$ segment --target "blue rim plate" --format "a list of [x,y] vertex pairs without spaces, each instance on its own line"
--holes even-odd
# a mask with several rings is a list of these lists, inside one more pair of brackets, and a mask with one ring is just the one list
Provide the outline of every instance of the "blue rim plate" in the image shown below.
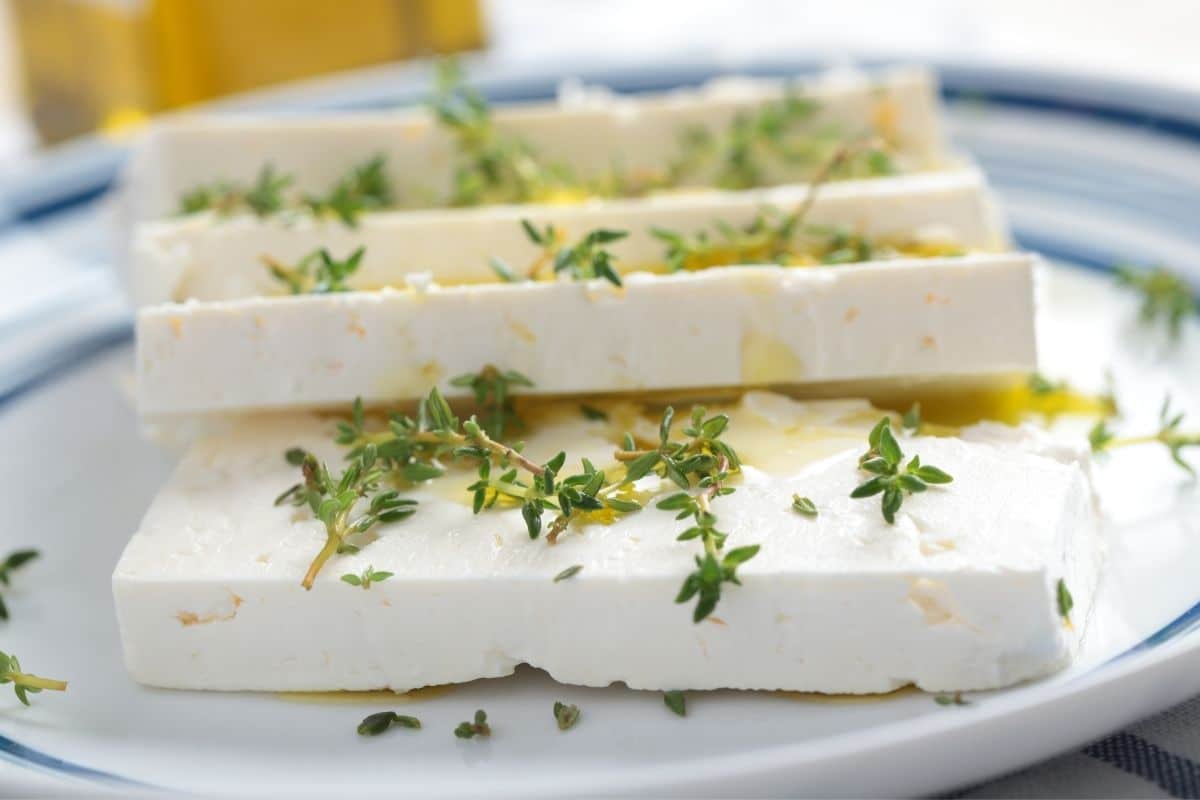
[[[1102,487],[1142,482],[1135,495],[1109,503],[1114,526],[1109,572],[1082,663],[1053,679],[983,696],[966,709],[942,710],[915,693],[873,704],[799,703],[729,691],[699,702],[683,728],[636,692],[559,688],[531,670],[503,683],[479,682],[421,702],[421,715],[449,721],[483,704],[515,732],[475,751],[449,741],[393,742],[383,758],[353,740],[353,722],[383,702],[298,703],[263,695],[224,696],[141,690],[121,670],[107,578],[118,552],[169,467],[169,458],[140,441],[121,384],[127,369],[128,316],[112,285],[93,265],[44,306],[0,327],[0,440],[11,457],[0,468],[0,499],[22,544],[40,543],[47,555],[22,583],[4,641],[33,668],[74,679],[68,696],[40,696],[34,709],[0,708],[0,787],[43,787],[313,793],[338,788],[385,791],[403,785],[433,796],[479,791],[530,796],[565,793],[808,794],[909,794],[945,790],[1049,756],[1200,692],[1200,600],[1189,581],[1200,561],[1185,539],[1196,504],[1148,453],[1106,467]],[[1200,95],[1060,74],[945,64],[939,65],[956,142],[982,164],[1000,193],[1020,244],[1066,264],[1047,280],[1048,314],[1042,331],[1047,368],[1087,384],[1111,366],[1133,409],[1155,409],[1162,390],[1172,389],[1185,408],[1200,398],[1194,329],[1181,346],[1169,347],[1131,325],[1132,300],[1113,291],[1101,273],[1117,262],[1169,263],[1194,279],[1200,275]],[[0,233],[0,255],[20,236],[56,240],[104,224],[93,200],[109,187],[122,152],[108,143],[81,146],[43,165],[53,180],[0,187],[12,214]],[[414,101],[425,83],[422,68],[377,70],[259,99],[252,108],[379,108]],[[643,91],[699,82],[721,71],[795,75],[815,65],[799,62],[583,69],[573,73],[622,91]],[[569,738],[545,739],[528,707],[556,695],[578,698],[592,720]],[[479,82],[497,100],[531,99],[550,95],[560,75],[492,73]]]

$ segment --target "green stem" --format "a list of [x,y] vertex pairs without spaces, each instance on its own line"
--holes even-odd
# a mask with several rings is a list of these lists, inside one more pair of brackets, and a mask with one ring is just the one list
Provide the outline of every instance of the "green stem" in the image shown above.
[[40,677],[32,674],[16,672],[4,673],[4,677],[16,684],[31,688],[56,691],[66,691],[68,683],[64,681]]

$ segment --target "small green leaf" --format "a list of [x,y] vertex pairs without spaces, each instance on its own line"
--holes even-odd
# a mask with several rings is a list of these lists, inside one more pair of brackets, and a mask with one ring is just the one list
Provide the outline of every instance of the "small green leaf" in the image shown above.
[[795,494],[793,495],[792,510],[793,510],[805,516],[814,517],[818,516],[818,511],[813,501],[809,498]]
[[557,726],[562,732],[571,729],[578,721],[581,713],[579,707],[573,704],[566,704],[556,700],[553,707],[553,713]]
[[580,410],[586,419],[596,421],[608,421],[608,414],[602,410],[585,404],[580,404]]
[[1069,621],[1070,617],[1070,613],[1074,606],[1073,598],[1064,581],[1061,577],[1057,582],[1056,587],[1056,595],[1058,612],[1063,619]]
[[686,701],[684,693],[678,690],[672,690],[664,693],[663,698],[664,703],[672,712],[681,717],[686,716]]
[[559,572],[553,579],[554,583],[569,579],[575,576],[583,569],[583,565],[576,564],[568,567]]

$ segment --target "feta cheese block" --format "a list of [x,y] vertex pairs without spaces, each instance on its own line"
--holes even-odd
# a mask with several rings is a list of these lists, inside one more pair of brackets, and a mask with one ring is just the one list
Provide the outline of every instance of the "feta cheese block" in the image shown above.
[[[939,169],[961,160],[949,153],[939,117],[938,89],[932,75],[923,69],[901,68],[871,74],[841,71],[798,81],[725,79],[703,87],[629,96],[590,92],[582,102],[502,104],[491,111],[497,131],[523,138],[536,152],[586,178],[606,173],[615,163],[632,172],[660,168],[678,155],[681,132],[700,125],[712,132],[724,131],[736,115],[783,97],[787,86],[817,105],[810,124],[813,131],[835,131],[849,139],[877,135],[887,142],[897,168],[905,172]],[[301,192],[324,192],[356,165],[378,154],[385,156],[387,170],[396,185],[409,193],[399,199],[406,204],[446,194],[452,181],[454,147],[451,138],[422,107],[383,112],[306,115],[175,115],[153,126],[137,148],[121,180],[122,215],[127,224],[177,214],[182,193],[217,179],[250,181],[267,162],[296,180],[289,188]],[[784,183],[789,176],[780,173],[773,182]]]
[[526,392],[551,395],[778,385],[805,385],[905,379],[969,379],[1029,372],[1036,368],[1032,278],[1035,258],[1022,253],[887,261],[828,267],[741,266],[665,275],[642,273],[626,276],[624,289],[603,281],[473,285],[161,305],[140,309],[136,325],[137,396],[140,413],[149,417],[242,410],[317,407],[346,404],[359,396],[369,405],[418,398],[435,382],[450,397],[469,391],[449,384],[451,378],[492,364],[524,373],[535,385]]
[[[348,283],[357,290],[403,285],[412,274],[425,273],[441,284],[495,281],[490,261],[495,256],[519,269],[537,259],[540,249],[526,237],[520,223],[527,218],[541,229],[553,224],[570,242],[597,228],[627,230],[630,236],[609,246],[619,264],[646,265],[664,262],[666,246],[650,233],[656,227],[690,235],[721,221],[741,228],[767,209],[790,210],[805,202],[810,190],[806,184],[741,192],[671,193],[642,198],[559,205],[513,206],[365,213],[353,229],[337,220],[307,216],[259,218],[249,214],[225,219],[207,213],[139,225],[135,234],[130,282],[135,305],[192,299],[217,300],[287,292],[263,265],[264,254],[291,265],[322,246],[338,257],[364,246],[363,261]],[[834,183],[821,187],[804,219],[811,225],[844,227],[871,240],[891,244],[950,244],[970,251],[998,251],[1007,248],[1009,238],[982,175],[973,168],[946,172]]]
[[[520,664],[534,665],[564,683],[599,687],[620,681],[635,689],[753,689],[856,693],[886,692],[911,684],[930,691],[990,689],[1049,674],[1069,664],[1084,634],[1103,553],[1085,448],[1057,448],[1050,458],[1019,429],[972,431],[972,440],[900,436],[903,452],[951,473],[955,481],[906,498],[892,526],[883,521],[878,497],[851,500],[849,492],[867,476],[857,468],[868,430],[880,414],[863,401],[798,401],[755,391],[727,410],[732,419],[724,436],[745,462],[734,493],[712,501],[728,549],[759,543],[760,553],[737,569],[743,585],[725,584],[713,616],[695,625],[691,605],[673,602],[700,544],[675,538],[689,523],[652,504],[675,487],[652,475],[635,484],[644,510],[568,528],[556,545],[529,538],[519,508],[494,507],[474,516],[466,489],[475,472],[463,466],[405,493],[420,502],[414,516],[384,527],[357,554],[334,556],[307,592],[300,581],[326,536],[309,511],[272,503],[299,475],[283,458],[285,448],[303,446],[334,465],[342,456],[332,441],[333,420],[304,415],[277,415],[245,421],[228,433],[196,443],[152,505],[117,565],[112,581],[126,665],[136,681],[158,687],[223,690],[399,690],[508,675]],[[604,467],[624,427],[653,438],[655,420],[630,403],[602,403],[612,422],[584,419],[575,403],[551,405],[530,418],[526,454],[540,460],[563,448],[574,465],[583,456]],[[364,590],[339,580],[369,567],[395,575]],[[1061,579],[1074,597],[1068,621],[1060,615],[1055,590]],[[813,519],[790,509],[794,493],[811,498],[819,512]],[[578,574],[555,583],[554,576],[577,564]]]

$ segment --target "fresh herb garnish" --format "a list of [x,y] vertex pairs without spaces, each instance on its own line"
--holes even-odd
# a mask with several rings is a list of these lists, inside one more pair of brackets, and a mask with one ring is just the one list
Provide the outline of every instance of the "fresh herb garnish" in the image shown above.
[[[697,569],[687,576],[676,598],[676,603],[685,603],[698,596],[692,619],[697,623],[709,616],[718,603],[723,582],[741,585],[736,573],[737,567],[757,555],[760,545],[748,545],[723,553],[726,534],[716,529],[717,519],[710,508],[712,499],[733,493],[734,488],[726,485],[731,473],[740,470],[740,460],[734,450],[720,438],[730,421],[724,413],[705,418],[706,410],[702,405],[692,409],[690,424],[682,430],[688,439],[679,441],[671,440],[674,412],[671,406],[665,409],[659,425],[659,445],[654,449],[636,450],[629,447],[616,453],[616,458],[626,464],[626,480],[635,480],[652,472],[670,480],[684,490],[668,496],[655,505],[659,509],[677,512],[676,519],[692,518],[692,524],[676,538],[680,541],[700,539],[704,553],[695,557]],[[688,493],[694,482],[702,490],[694,495]]]
[[372,714],[364,718],[357,728],[358,734],[364,736],[377,736],[394,727],[399,727],[409,729],[418,729],[422,727],[420,720],[416,717],[398,714],[392,711],[385,711]]
[[686,716],[686,701],[684,693],[678,690],[671,690],[663,693],[663,701],[667,708],[677,715],[682,717]]
[[478,736],[483,737],[487,737],[491,735],[491,729],[487,721],[487,715],[484,710],[480,709],[474,713],[473,722],[462,722],[455,728],[454,733],[456,737],[464,739],[470,739]]
[[526,140],[501,132],[495,127],[488,104],[481,94],[466,84],[460,66],[454,60],[443,60],[437,65],[434,92],[428,104],[436,120],[448,130],[455,142],[456,159],[450,203],[459,207],[489,203],[522,203],[544,198],[555,190],[572,183],[564,167],[543,163]]
[[1073,597],[1067,587],[1064,580],[1060,578],[1057,582],[1056,587],[1056,600],[1059,615],[1066,621],[1070,622],[1070,613],[1074,605]]
[[949,474],[934,466],[921,464],[919,456],[914,456],[901,471],[903,455],[899,444],[892,433],[890,419],[884,416],[873,428],[869,435],[869,449],[859,459],[859,468],[874,475],[853,490],[849,497],[857,499],[882,494],[881,508],[884,519],[890,524],[895,523],[895,514],[901,506],[905,495],[925,491],[929,484],[946,484],[953,480]]
[[609,416],[605,411],[585,404],[580,404],[580,411],[586,419],[593,421],[609,421]]
[[920,402],[914,402],[910,408],[905,413],[902,418],[901,424],[903,429],[914,434],[919,434],[922,428],[923,423],[921,406]]
[[553,579],[554,584],[573,577],[583,570],[583,566],[576,564],[568,567],[559,572]]
[[[312,562],[301,583],[308,591],[322,567],[336,553],[357,552],[359,546],[355,540],[376,526],[405,519],[416,511],[416,501],[400,497],[396,490],[379,490],[385,472],[378,463],[378,449],[369,443],[356,454],[339,478],[335,479],[324,464],[309,452],[294,447],[285,454],[288,462],[302,469],[303,480],[289,488],[276,499],[275,505],[308,506],[325,527],[327,541]],[[367,500],[367,508],[356,515],[354,511],[360,500]]]
[[347,292],[351,290],[348,280],[358,269],[365,253],[365,247],[359,247],[343,260],[335,259],[327,249],[321,248],[308,254],[291,267],[268,255],[263,255],[261,259],[273,277],[288,287],[292,294],[323,294]]
[[1032,395],[1041,397],[1069,390],[1069,385],[1064,381],[1053,381],[1040,372],[1030,373],[1027,382],[1027,387]]
[[479,372],[460,375],[450,380],[452,386],[470,389],[481,411],[483,428],[490,437],[498,440],[503,439],[507,428],[512,424],[521,425],[513,405],[511,388],[516,387],[534,387],[532,381],[522,374],[514,370],[501,370],[491,365],[487,365]]
[[1106,452],[1115,448],[1150,443],[1159,443],[1166,447],[1172,460],[1192,478],[1196,478],[1196,472],[1192,465],[1184,459],[1183,452],[1185,448],[1200,446],[1200,433],[1189,433],[1181,430],[1185,416],[1183,412],[1173,412],[1171,405],[1171,399],[1169,394],[1164,400],[1159,413],[1159,428],[1154,434],[1125,437],[1117,437],[1111,429],[1106,419],[1098,420],[1089,432],[1088,438],[1092,450],[1097,453]]
[[715,234],[703,229],[692,237],[660,227],[652,227],[650,233],[666,245],[665,260],[671,271],[704,269],[709,267],[757,263],[780,264],[843,264],[870,260],[876,256],[877,246],[862,235],[841,227],[806,225],[805,221],[822,186],[830,180],[840,168],[870,143],[856,142],[838,147],[814,174],[804,199],[788,214],[770,208],[760,211],[751,222],[740,228],[721,221],[715,224]]
[[1139,318],[1144,325],[1164,323],[1171,340],[1177,340],[1181,334],[1183,321],[1197,310],[1197,302],[1191,286],[1182,277],[1163,267],[1141,269],[1129,266],[1116,266],[1115,271],[1117,284],[1132,289],[1141,295]]
[[[40,552],[34,549],[24,549],[11,552],[0,565],[0,585],[6,588],[10,585],[11,573],[40,556]],[[0,620],[9,620],[9,612],[2,594],[0,594]]]
[[934,701],[939,705],[944,706],[962,706],[969,705],[969,701],[965,699],[961,691],[957,691],[949,694],[945,693],[938,694],[934,697]]
[[553,269],[556,274],[565,272],[575,280],[605,279],[617,287],[622,287],[621,278],[613,266],[613,255],[602,246],[622,239],[629,235],[627,231],[604,229],[597,229],[591,231],[573,246],[558,249],[553,260]]
[[387,571],[378,571],[374,570],[373,566],[368,566],[358,575],[351,573],[346,573],[341,576],[342,581],[353,586],[358,586],[364,589],[369,589],[373,583],[379,583],[393,577],[394,573]]
[[604,229],[596,229],[589,232],[573,245],[566,245],[562,232],[550,224],[540,230],[527,219],[521,219],[522,229],[530,240],[541,248],[541,253],[527,269],[524,277],[519,276],[507,263],[497,257],[490,260],[493,271],[505,282],[521,282],[525,280],[534,280],[564,273],[575,280],[604,279],[617,286],[622,286],[621,278],[614,266],[614,255],[603,246],[624,238],[628,235],[627,231]]
[[556,723],[559,730],[564,731],[569,730],[578,722],[581,712],[578,706],[573,704],[566,704],[556,700],[553,707],[553,712]]
[[353,168],[350,174],[338,182],[327,196],[308,195],[303,203],[315,214],[331,213],[351,228],[357,227],[359,214],[386,208],[394,204],[394,195],[390,180],[385,170],[386,157],[380,154]]
[[293,176],[278,173],[271,163],[267,163],[260,170],[254,183],[247,187],[224,181],[198,186],[184,193],[181,200],[181,213],[188,214],[211,209],[221,215],[229,215],[245,209],[260,217],[264,217],[282,210],[287,202],[283,192],[293,183]]
[[27,694],[36,694],[44,690],[65,691],[68,685],[65,681],[50,679],[24,672],[16,656],[0,652],[0,685],[12,683],[16,695],[20,702],[27,706],[31,705]]
[[807,497],[802,497],[798,494],[794,494],[791,507],[793,511],[809,517],[814,517],[818,516],[818,510],[812,500]]

